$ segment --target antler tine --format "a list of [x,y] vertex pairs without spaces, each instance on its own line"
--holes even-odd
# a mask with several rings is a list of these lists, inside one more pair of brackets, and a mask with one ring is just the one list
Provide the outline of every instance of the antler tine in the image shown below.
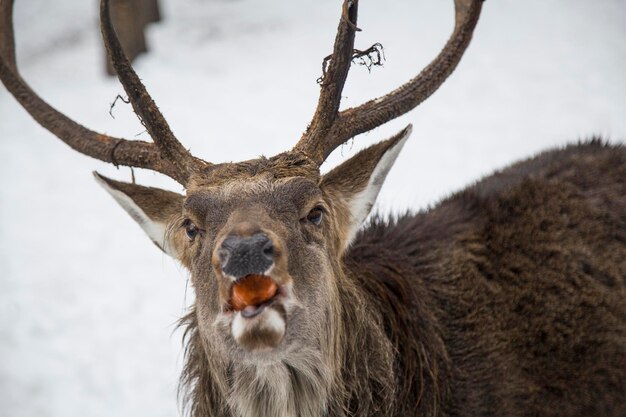
[[332,54],[324,60],[324,73],[320,79],[321,89],[316,111],[306,131],[294,148],[294,151],[302,151],[311,158],[319,165],[325,160],[326,156],[324,150],[328,146],[328,134],[338,115],[342,91],[346,80],[352,59],[354,44],[355,32],[360,29],[356,28],[358,5],[358,0],[344,0],[342,8],[342,14],[337,31]]
[[16,65],[14,36],[12,15],[13,9],[13,0],[0,0],[0,78],[7,89],[33,118],[41,125],[76,151],[100,160],[114,164],[155,170],[169,176],[184,185],[185,178],[181,176],[171,163],[161,158],[158,150],[153,144],[141,141],[133,141],[109,136],[92,131],[77,123],[55,109],[39,97],[20,76]]
[[455,28],[451,36],[442,50],[436,58],[415,77],[389,94],[367,102],[359,106],[339,112],[331,128],[327,130],[326,136],[315,147],[316,151],[311,153],[324,161],[332,151],[351,138],[357,135],[371,130],[389,121],[406,113],[414,108],[436,91],[439,87],[455,69],[469,44],[480,14],[483,0],[455,0]]
[[126,92],[135,112],[140,118],[159,150],[162,156],[174,166],[180,177],[187,181],[191,173],[207,163],[192,156],[190,152],[179,142],[173,134],[168,124],[132,67],[121,46],[111,22],[109,6],[109,0],[101,0],[100,9],[101,31],[107,51],[118,77]]
[[15,51],[15,46],[12,20],[13,0],[0,0],[0,57],[3,63],[11,70],[17,74]]
[[437,57],[415,77],[405,84],[385,96],[369,101],[357,107],[348,109],[341,112],[330,136],[335,140],[337,146],[357,135],[373,129],[389,121],[406,113],[414,108],[435,92],[454,70],[461,59],[472,38],[473,31],[478,21],[483,0],[455,0],[455,28],[447,43]]

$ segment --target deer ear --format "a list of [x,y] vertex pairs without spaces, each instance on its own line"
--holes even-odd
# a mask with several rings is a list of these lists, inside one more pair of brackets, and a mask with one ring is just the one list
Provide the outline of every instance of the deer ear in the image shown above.
[[360,226],[370,212],[387,175],[412,130],[412,125],[408,125],[405,129],[386,141],[380,142],[365,149],[332,170],[322,178],[321,189],[330,196],[331,201],[339,202],[338,207],[339,211],[345,213],[337,213],[344,238],[343,247],[346,248],[354,238]]
[[175,242],[170,238],[167,227],[181,217],[183,201],[183,196],[176,193],[156,188],[142,186],[134,184],[116,181],[103,176],[94,171],[94,176],[97,181],[141,227],[153,242],[162,250],[175,259],[179,258]]

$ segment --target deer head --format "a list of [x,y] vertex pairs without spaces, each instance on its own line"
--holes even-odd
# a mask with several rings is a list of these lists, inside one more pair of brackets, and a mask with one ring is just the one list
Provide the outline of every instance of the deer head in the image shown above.
[[[23,81],[16,66],[12,16],[13,0],[0,0],[0,77],[6,87],[35,120],[78,152],[113,164],[150,169],[169,176],[184,186],[186,195],[109,179],[95,173],[96,179],[136,221],[159,248],[182,263],[190,271],[196,294],[194,319],[206,358],[218,375],[221,363],[237,367],[285,364],[305,376],[304,388],[324,393],[341,378],[338,365],[341,360],[342,316],[345,312],[338,293],[346,291],[340,259],[371,210],[382,184],[411,131],[410,125],[391,138],[367,148],[323,176],[319,169],[331,152],[354,136],[371,130],[411,110],[433,93],[453,71],[470,41],[481,9],[482,0],[455,0],[456,22],[453,34],[439,55],[417,76],[390,93],[353,108],[340,110],[341,93],[354,55],[358,0],[344,1],[332,55],[326,58],[318,105],[311,122],[294,148],[279,155],[235,163],[214,164],[195,157],[178,141],[123,53],[110,21],[108,0],[101,0],[101,30],[111,61],[136,113],[153,139],[153,143],[115,138],[89,130],[49,106]],[[323,397],[307,404],[311,415],[317,415],[330,399]],[[242,415],[251,415],[248,401],[229,404]],[[215,388],[227,393],[225,378],[216,377]],[[270,374],[281,377],[281,368],[274,367]],[[242,378],[234,384],[247,384]]]

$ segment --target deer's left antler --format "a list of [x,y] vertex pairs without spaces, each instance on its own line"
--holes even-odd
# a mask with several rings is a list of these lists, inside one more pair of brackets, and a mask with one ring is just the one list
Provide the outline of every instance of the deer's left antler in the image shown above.
[[339,111],[341,94],[351,62],[356,28],[358,0],[345,0],[332,55],[329,59],[328,69],[322,80],[319,102],[313,120],[293,150],[305,153],[320,166],[332,151],[354,136],[371,130],[413,109],[438,89],[456,67],[469,44],[480,14],[483,0],[455,0],[455,29],[443,49],[435,59],[415,77],[403,85],[386,95],[369,101],[359,106]]

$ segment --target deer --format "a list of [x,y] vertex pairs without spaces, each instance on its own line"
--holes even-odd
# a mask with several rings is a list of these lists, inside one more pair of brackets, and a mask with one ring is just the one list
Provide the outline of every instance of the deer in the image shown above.
[[211,163],[192,155],[176,137],[129,62],[112,27],[108,0],[100,1],[101,30],[109,57],[133,108],[154,142],[129,140],[98,133],[80,125],[46,103],[25,83],[16,66],[11,0],[0,0],[0,79],[11,94],[36,121],[76,151],[111,164],[152,170],[170,177],[184,187],[185,194],[113,180],[94,172],[95,179],[143,229],[154,244],[189,270],[196,300],[180,322],[185,331],[185,363],[181,379],[181,394],[189,416],[266,417],[521,416],[626,416],[626,148],[596,139],[545,152],[505,168],[448,197],[427,210],[388,217],[370,214],[382,185],[412,130],[410,125],[392,137],[368,147],[323,175],[319,171],[328,156],[345,142],[414,109],[438,89],[457,66],[469,44],[481,11],[483,0],[455,0],[455,28],[439,55],[415,77],[390,93],[351,108],[340,110],[342,90],[355,54],[358,0],[343,0],[332,54],[324,60],[318,105],[309,125],[291,150],[273,156],[233,163]]

